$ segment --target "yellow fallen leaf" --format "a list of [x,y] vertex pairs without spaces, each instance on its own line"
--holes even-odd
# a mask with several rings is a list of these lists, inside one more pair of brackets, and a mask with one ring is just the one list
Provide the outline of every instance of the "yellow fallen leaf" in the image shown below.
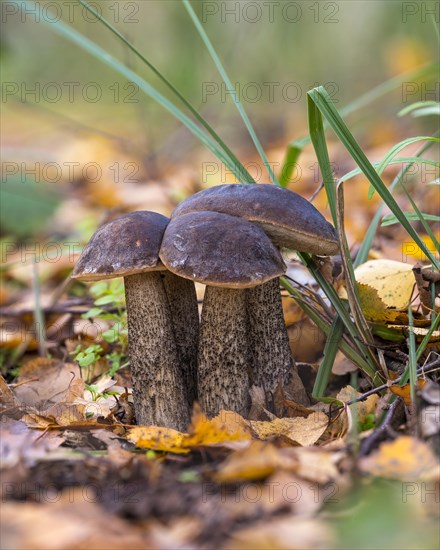
[[438,480],[440,475],[440,465],[438,460],[429,446],[425,443],[415,438],[408,436],[401,436],[393,441],[382,443],[377,451],[366,457],[360,460],[360,467],[362,471],[379,477],[409,481],[426,480]]
[[289,418],[277,418],[271,421],[249,421],[249,424],[257,437],[263,440],[279,437],[281,437],[293,444],[298,444],[304,446],[313,445],[320,437],[324,432],[328,424],[328,417],[322,412],[315,412],[306,418],[301,417]]
[[265,443],[258,441],[253,441],[249,447],[241,451],[237,451],[230,455],[226,461],[220,466],[219,470],[215,475],[215,480],[219,482],[231,483],[237,481],[263,479],[270,475],[280,468],[286,467],[286,459],[281,455],[280,450],[270,443]]
[[386,308],[401,309],[407,309],[410,302],[415,282],[411,264],[384,259],[366,261],[355,269],[355,277],[357,282],[368,285],[372,288],[376,289],[379,297],[385,304]]
[[403,313],[394,309],[389,309],[383,300],[379,295],[378,290],[367,284],[358,282],[357,285],[360,305],[366,319],[370,321],[379,322],[400,322],[408,325],[408,317],[406,313]]
[[169,452],[184,454],[189,453],[191,449],[183,447],[184,438],[188,435],[170,428],[166,428],[155,426],[137,426],[129,430],[127,438],[141,448],[146,448],[158,451]]
[[128,439],[134,442],[138,447],[167,452],[186,454],[193,448],[205,446],[212,446],[234,442],[251,440],[251,435],[247,423],[239,414],[231,411],[220,411],[219,415],[210,420],[202,413],[199,407],[195,407],[192,423],[189,429],[189,433],[183,433],[173,429],[155,426],[139,426],[129,430]]
[[202,410],[196,408],[193,417],[189,432],[184,441],[184,445],[188,447],[208,446],[226,442],[251,440],[251,436],[247,422],[239,414],[232,411],[222,410],[217,416],[210,420],[200,411]]

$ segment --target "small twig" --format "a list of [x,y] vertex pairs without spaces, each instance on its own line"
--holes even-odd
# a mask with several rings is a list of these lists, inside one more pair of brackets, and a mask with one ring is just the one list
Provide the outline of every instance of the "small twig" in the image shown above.
[[[366,392],[359,397],[350,401],[346,403],[342,406],[340,408],[362,401],[371,395],[375,394],[387,389],[391,386],[396,385],[400,382],[403,377],[403,374],[394,380],[392,384],[384,384]],[[417,375],[432,372],[440,369],[440,357],[427,365],[420,367],[417,371]]]
[[313,202],[313,201],[316,197],[322,190],[324,187],[324,181],[321,181],[321,182],[318,187],[311,196],[308,200],[310,201],[308,202]]
[[388,410],[384,419],[383,423],[376,429],[362,442],[361,455],[368,455],[375,443],[386,433],[392,437],[396,437],[396,433],[394,431],[391,426],[395,411],[397,407],[401,402],[401,398],[399,397],[389,406]]
[[[93,301],[90,301],[82,299],[71,299],[59,304],[55,304],[51,306],[42,306],[41,309],[43,313],[78,314],[86,313],[93,305]],[[0,308],[0,315],[7,317],[19,317],[33,312],[33,308],[12,309],[11,306]],[[101,307],[106,312],[113,313],[118,311],[116,307],[113,306],[109,307]]]

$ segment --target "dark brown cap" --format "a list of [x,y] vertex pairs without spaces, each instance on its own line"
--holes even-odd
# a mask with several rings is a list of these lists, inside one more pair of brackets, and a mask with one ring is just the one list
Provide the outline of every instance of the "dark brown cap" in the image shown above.
[[261,228],[241,218],[214,212],[195,212],[175,217],[169,224],[164,235],[160,252],[160,257],[165,267],[176,275],[212,286],[231,288],[244,288],[256,286],[285,273],[286,267],[279,252]]
[[335,255],[339,249],[337,235],[335,229],[311,203],[296,193],[284,188],[270,184],[225,184],[203,190],[191,196],[179,204],[172,214],[172,218],[191,212],[202,211],[213,211],[241,217],[258,224],[266,232],[276,245],[294,250],[313,253],[319,255]]
[[90,281],[125,276],[146,271],[165,269],[159,261],[159,250],[164,232],[169,222],[168,218],[160,214],[147,211],[138,211],[124,215],[105,224],[98,229],[84,249],[75,266],[72,277],[79,280]]

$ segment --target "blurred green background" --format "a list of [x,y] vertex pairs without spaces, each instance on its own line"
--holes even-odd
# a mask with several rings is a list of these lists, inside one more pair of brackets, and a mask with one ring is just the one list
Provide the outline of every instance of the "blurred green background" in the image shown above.
[[[434,22],[438,15],[439,2],[415,2],[356,0],[332,2],[294,1],[259,1],[193,2],[194,6],[264,144],[279,143],[297,137],[306,131],[306,91],[319,83],[326,85],[339,108],[391,77],[437,59],[438,42]],[[181,126],[151,100],[130,86],[113,71],[51,31],[51,25],[38,22],[32,12],[18,14],[11,2],[3,1],[2,63],[4,124],[3,145],[65,141],[67,129],[81,129],[81,125],[127,138],[135,145],[153,152],[172,153],[175,143],[171,136]],[[216,128],[231,146],[245,149],[250,143],[218,74],[184,8],[179,1],[127,0],[102,0],[91,3],[154,63]],[[76,2],[44,2],[39,2],[48,20],[62,19],[130,66],[163,92],[163,86],[125,47]],[[375,104],[373,118],[370,111],[356,113],[354,119],[365,118],[362,132],[365,138],[372,125],[394,116],[405,105],[413,101],[435,98],[435,85],[428,82],[427,90],[418,85],[401,88]],[[39,84],[36,95],[30,92]],[[424,132],[429,121],[423,120]],[[390,128],[383,128],[385,137]],[[405,125],[407,120],[395,123]]]

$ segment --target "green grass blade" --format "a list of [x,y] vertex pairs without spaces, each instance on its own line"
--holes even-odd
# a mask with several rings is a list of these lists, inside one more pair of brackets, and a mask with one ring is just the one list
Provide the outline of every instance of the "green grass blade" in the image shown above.
[[[183,112],[133,71],[124,65],[101,48],[74,29],[60,21],[49,21],[41,15],[41,21],[47,24],[50,29],[74,43],[110,67],[129,80],[137,84],[142,91],[157,102],[183,124],[216,156],[221,160],[239,180],[243,174],[243,167],[234,163],[227,157],[222,149]],[[12,0],[16,3],[21,4],[18,0]]]
[[177,89],[145,56],[141,54],[129,40],[112,25],[98,12],[84,0],[78,1],[91,13],[108,29],[132,51],[162,82],[188,109],[197,120],[223,149],[226,155],[230,158],[233,163],[242,167],[243,171],[243,175],[240,181],[247,183],[254,183],[255,181],[249,173],[226,144],[209,124],[183,95]]
[[[391,165],[400,164],[404,164],[408,163],[426,165],[437,167],[440,167],[439,163],[430,159],[426,159],[414,156],[410,157],[399,157],[395,159],[391,159],[387,164],[387,166]],[[346,182],[355,177],[363,173],[360,168],[356,168],[345,174],[339,179],[342,181]],[[381,165],[382,161],[372,163],[373,166],[377,171],[380,165]]]
[[426,335],[424,337],[422,341],[419,345],[417,349],[416,356],[416,360],[419,361],[429,342],[433,333],[438,327],[440,323],[440,313],[438,313],[433,320],[430,328]]
[[[372,245],[374,237],[379,226],[384,208],[382,203],[378,208],[369,226],[355,260],[354,267],[356,267],[367,261],[369,251]],[[393,191],[403,180],[407,173],[413,165],[413,162],[404,167],[394,179],[390,186],[390,191]],[[428,142],[422,146],[418,152],[414,156],[417,158],[422,156],[433,144],[433,142]],[[440,132],[438,132],[432,137],[437,137]]]
[[295,141],[291,142],[288,146],[285,158],[282,165],[281,171],[279,177],[279,182],[282,187],[287,187],[299,157],[302,152],[305,145],[309,142],[310,138],[307,136]]
[[268,172],[272,182],[279,185],[278,181],[269,163],[259,140],[247,115],[223,66],[211,42],[199,20],[192,7],[189,0],[182,0],[182,1],[204,44],[215,64],[221,76],[225,83],[229,94],[234,98],[234,102],[239,113],[247,129],[258,152]]
[[323,359],[319,367],[312,392],[312,397],[318,399],[323,398],[331,375],[332,369],[338,349],[341,345],[342,337],[344,330],[344,326],[340,318],[337,318],[333,323],[329,332],[327,338],[323,353]]
[[334,225],[337,226],[337,205],[335,183],[332,170],[325,137],[325,133],[323,125],[323,120],[316,104],[312,101],[308,101],[308,122],[310,138],[312,142],[317,157],[325,188]]
[[[401,186],[404,191],[414,210],[414,214],[416,219],[422,224],[427,234],[430,238],[436,248],[437,251],[440,252],[440,245],[427,221],[424,214],[420,210],[412,198],[407,190],[405,185],[401,181]],[[434,216],[434,220],[439,217]]]
[[405,217],[399,206],[364,153],[336,110],[329,96],[323,87],[319,87],[314,89],[308,93],[308,100],[313,103],[326,118],[337,136],[375,189],[407,232],[433,264],[440,270],[440,264],[428,249],[423,241]]
[[424,108],[433,108],[436,110],[432,112],[440,115],[440,103],[436,101],[419,101],[405,107],[398,112],[398,116],[401,117],[406,115],[414,111]]
[[412,138],[408,138],[394,145],[386,155],[379,165],[376,172],[380,175],[382,174],[385,168],[396,155],[402,150],[411,144],[423,141],[427,141],[440,142],[439,138],[428,136],[419,136]]
[[[321,331],[327,336],[329,336],[331,332],[332,324],[327,322],[304,300],[300,290],[296,288],[287,280],[283,277],[281,277],[281,281],[285,289],[293,296],[300,307],[312,320]],[[340,348],[344,355],[348,358],[357,366],[369,377],[373,380],[378,376],[374,368],[350,345],[343,339],[336,343],[336,338],[334,338],[334,345]]]
[[[380,84],[348,104],[340,110],[340,116],[348,116],[387,94],[400,87],[406,82],[414,82],[432,76],[436,78],[439,71],[439,62],[433,62],[396,76]],[[303,148],[311,141],[309,136],[304,136],[291,142],[288,147],[295,146],[295,143],[300,142]],[[289,169],[283,165],[281,172],[282,173]],[[324,126],[325,131],[329,126],[325,121]]]
[[323,291],[329,299],[344,325],[347,332],[351,337],[354,345],[365,362],[369,363],[369,371],[375,373],[374,376],[377,375],[375,362],[371,360],[370,349],[360,340],[358,331],[352,320],[344,302],[343,302],[334,288],[324,277],[308,253],[298,253],[298,256],[314,277]]
[[[416,212],[404,212],[405,217],[410,221],[417,221],[421,218],[427,221],[440,222],[440,216],[433,215],[425,213],[420,212],[420,215]],[[399,223],[397,219],[394,215],[386,215],[382,220],[381,226],[384,227],[393,225]]]

